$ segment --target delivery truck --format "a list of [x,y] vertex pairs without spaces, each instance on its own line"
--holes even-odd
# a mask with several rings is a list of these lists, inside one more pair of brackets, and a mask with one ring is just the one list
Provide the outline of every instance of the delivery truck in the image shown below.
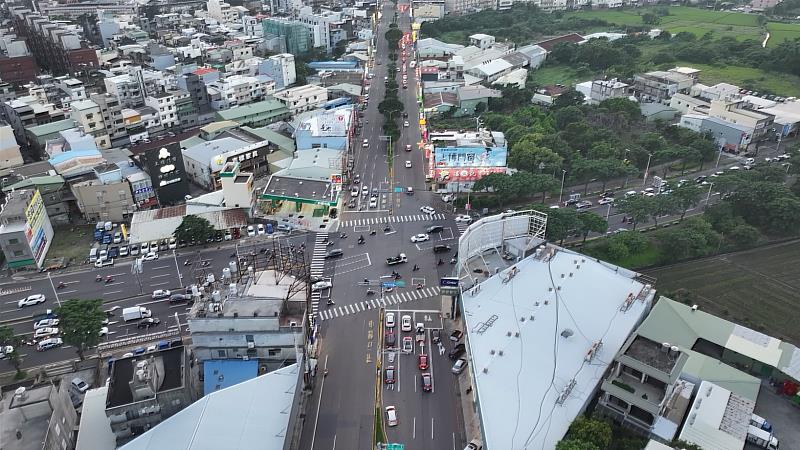
[[141,306],[136,306],[132,307],[124,308],[122,314],[123,320],[127,322],[128,321],[137,320],[151,317],[151,311]]

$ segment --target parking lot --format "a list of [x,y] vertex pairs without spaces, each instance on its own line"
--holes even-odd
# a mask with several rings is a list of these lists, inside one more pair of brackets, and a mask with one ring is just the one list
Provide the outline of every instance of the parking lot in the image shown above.
[[[774,387],[772,387],[766,382],[762,382],[762,386],[757,401],[755,409],[755,414],[759,415],[772,424],[774,436],[778,438],[781,450],[800,450],[800,428],[797,427],[800,422],[800,407],[795,405],[785,396],[777,394]],[[755,450],[760,448],[752,444],[745,444],[745,450]]]

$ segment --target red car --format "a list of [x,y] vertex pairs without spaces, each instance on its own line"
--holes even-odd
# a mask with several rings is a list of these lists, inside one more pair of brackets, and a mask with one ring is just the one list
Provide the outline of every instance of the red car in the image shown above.
[[432,391],[432,381],[431,374],[429,373],[423,373],[421,379],[422,388],[424,392],[428,392]]
[[396,379],[395,374],[395,370],[394,366],[388,366],[385,370],[385,384],[394,384]]
[[420,370],[426,370],[428,367],[428,356],[424,354],[420,354],[418,357],[418,366]]

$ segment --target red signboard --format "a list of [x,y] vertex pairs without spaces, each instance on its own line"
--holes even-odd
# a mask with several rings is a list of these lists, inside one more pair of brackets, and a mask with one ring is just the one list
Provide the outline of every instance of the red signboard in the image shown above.
[[440,183],[455,182],[473,182],[491,173],[506,173],[506,167],[460,167],[458,168],[435,168],[435,181]]

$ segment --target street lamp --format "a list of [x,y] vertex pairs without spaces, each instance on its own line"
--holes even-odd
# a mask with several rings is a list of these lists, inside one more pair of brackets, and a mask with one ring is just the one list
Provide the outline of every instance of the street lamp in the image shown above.
[[710,183],[709,188],[707,195],[706,201],[705,208],[709,208],[708,207],[710,200],[711,191],[713,187],[714,183]]
[[643,185],[643,187],[645,187],[649,172],[649,170],[651,159],[653,155],[652,153],[648,153],[648,159],[646,167],[644,174]]
[[57,290],[53,282],[51,276],[51,274],[48,270],[47,276],[48,274],[48,279],[50,283],[54,293],[57,303],[60,308],[61,304],[57,291]]
[[172,249],[172,252],[175,264],[180,286],[182,288],[184,287],[182,281],[182,276],[177,260],[177,254],[175,250],[176,249]]
[[562,175],[560,192],[559,197],[559,202],[557,203],[561,204],[562,200],[564,185],[565,180],[565,176],[567,172],[565,169],[562,169]]

